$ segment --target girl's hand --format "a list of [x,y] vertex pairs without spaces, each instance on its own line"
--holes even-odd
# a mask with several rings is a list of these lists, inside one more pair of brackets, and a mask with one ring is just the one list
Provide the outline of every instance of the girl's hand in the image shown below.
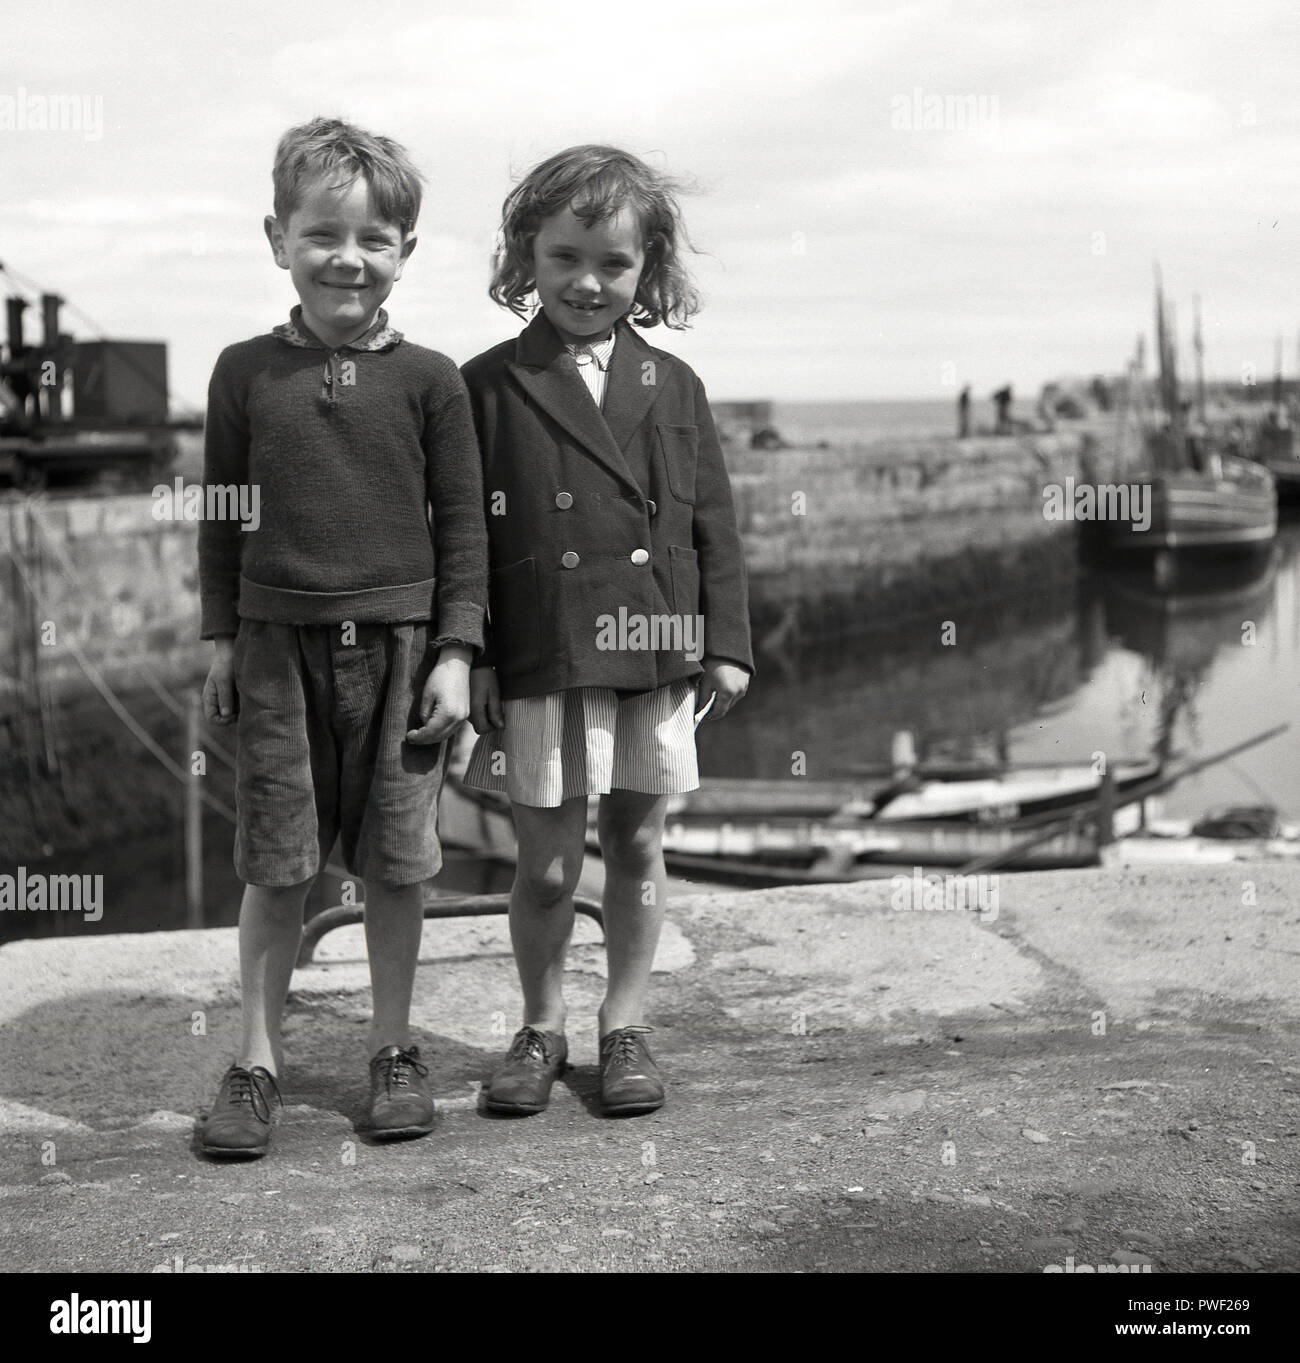
[[750,674],[742,667],[724,660],[705,656],[703,663],[704,670],[697,682],[697,697],[695,709],[697,714],[714,698],[712,709],[700,722],[705,723],[720,720],[746,694]]
[[469,679],[470,705],[470,721],[476,733],[482,735],[505,727],[504,711],[500,697],[499,683],[494,668],[480,667],[472,670]]
[[415,745],[433,745],[450,738],[469,715],[470,709],[468,662],[459,649],[460,656],[446,656],[450,650],[445,650],[424,684],[420,709],[421,727],[407,731],[406,740]]
[[235,639],[231,636],[224,636],[214,639],[215,656],[204,684],[202,695],[203,713],[208,722],[228,726],[237,719],[238,705],[233,656]]

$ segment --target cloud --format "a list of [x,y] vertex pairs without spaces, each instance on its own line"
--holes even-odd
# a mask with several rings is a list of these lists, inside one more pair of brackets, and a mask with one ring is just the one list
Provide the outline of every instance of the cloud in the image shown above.
[[[403,139],[430,178],[419,251],[392,302],[395,323],[461,360],[508,334],[517,324],[486,301],[487,256],[501,201],[514,175],[572,141],[614,140],[699,183],[684,202],[709,305],[692,334],[652,337],[698,364],[714,393],[847,396],[931,391],[940,353],[1027,385],[1070,369],[1113,368],[1149,320],[1152,259],[1159,258],[1180,298],[1201,291],[1219,354],[1233,357],[1282,324],[1280,297],[1295,273],[1300,197],[1291,148],[1300,102],[1289,60],[1300,26],[1287,4],[1253,0],[1232,7],[1161,0],[1145,4],[944,0],[887,4],[666,0],[651,7],[607,5],[594,26],[558,4],[488,2],[467,13],[399,2],[365,14],[339,2],[177,8],[146,0],[115,4],[84,2],[40,12],[12,29],[0,58],[0,95],[18,87],[104,96],[104,140],[0,133],[7,191],[0,226],[11,263],[83,305],[115,333],[168,336],[177,387],[201,393],[217,350],[235,335],[273,325],[293,300],[261,237],[273,145],[288,124],[336,111]],[[898,127],[899,102],[918,95],[955,112],[941,129]],[[953,121],[963,106],[985,110],[983,127]]]

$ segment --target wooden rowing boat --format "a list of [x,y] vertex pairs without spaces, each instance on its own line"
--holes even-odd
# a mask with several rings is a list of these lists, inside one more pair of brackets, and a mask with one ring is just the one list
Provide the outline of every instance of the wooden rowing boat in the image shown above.
[[[1014,823],[992,824],[968,820],[871,820],[837,812],[821,817],[800,813],[782,816],[755,807],[751,812],[729,811],[686,808],[687,797],[675,797],[666,820],[663,845],[666,866],[674,874],[741,883],[775,885],[868,879],[915,866],[958,867],[979,857],[1010,851],[1024,832]],[[439,836],[446,846],[465,848],[505,862],[514,860],[515,838],[509,803],[503,796],[466,787],[456,774],[448,776],[439,810]],[[1094,830],[1086,824],[1065,830],[1006,862],[1008,869],[1039,869],[1096,864],[1098,843]],[[589,853],[599,853],[593,800],[586,834]],[[746,801],[781,783],[747,783]],[[783,798],[776,791],[773,806]]]

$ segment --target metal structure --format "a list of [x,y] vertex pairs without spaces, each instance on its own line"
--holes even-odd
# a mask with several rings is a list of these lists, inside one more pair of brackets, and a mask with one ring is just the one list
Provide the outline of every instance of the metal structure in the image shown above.
[[108,469],[152,481],[168,469],[176,457],[175,430],[201,423],[171,419],[168,409],[167,351],[165,343],[99,339],[79,342],[59,329],[63,298],[44,292],[39,299],[43,333],[39,342],[27,339],[24,314],[31,304],[16,293],[6,299],[6,339],[0,359],[0,479],[27,489],[85,481]]
[[[423,915],[425,919],[497,915],[508,912],[509,895],[482,895],[430,896],[424,901]],[[325,935],[336,928],[362,922],[364,918],[364,904],[331,907],[312,917],[305,926],[296,965],[300,967],[312,964],[316,947]],[[603,915],[600,905],[590,898],[574,896],[575,911],[591,918],[604,930]]]

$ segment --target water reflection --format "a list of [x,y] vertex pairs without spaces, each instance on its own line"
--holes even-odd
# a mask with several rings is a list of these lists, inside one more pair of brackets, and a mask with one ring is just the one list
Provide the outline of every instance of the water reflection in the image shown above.
[[[1284,523],[1274,546],[1253,558],[1180,565],[1176,582],[1161,588],[1150,568],[1090,570],[1081,584],[1078,634],[1083,646],[1082,682],[1063,710],[1019,725],[1010,737],[1012,754],[1028,761],[1056,745],[1092,746],[1113,754],[1156,753],[1194,758],[1226,748],[1280,723],[1297,724],[1300,689],[1300,523]],[[1275,804],[1285,813],[1300,814],[1300,730],[1295,729],[1179,784],[1165,799],[1167,813],[1194,816],[1214,804],[1250,799]]]
[[1141,684],[1155,700],[1156,720],[1152,751],[1167,761],[1173,754],[1173,740],[1181,719],[1193,726],[1214,660],[1222,650],[1259,646],[1259,636],[1273,620],[1275,606],[1273,589],[1283,551],[1276,544],[1261,554],[1222,562],[1192,563],[1181,566],[1177,583],[1161,587],[1150,570],[1125,569],[1099,572],[1087,579],[1083,611],[1100,621],[1105,634],[1101,653],[1115,646],[1141,657],[1145,665]]

